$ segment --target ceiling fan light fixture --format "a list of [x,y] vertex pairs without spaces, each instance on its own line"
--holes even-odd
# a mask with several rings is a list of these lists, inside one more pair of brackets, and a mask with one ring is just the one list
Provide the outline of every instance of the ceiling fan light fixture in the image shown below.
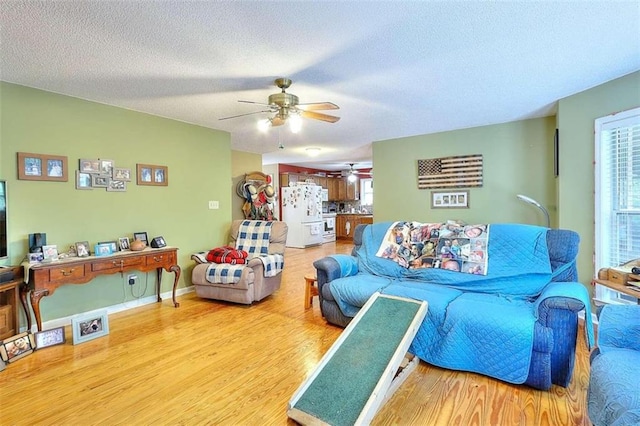
[[348,176],[347,179],[349,182],[354,183],[357,179],[356,175],[351,171]]
[[266,132],[271,126],[271,120],[269,119],[260,119],[262,120],[258,120],[257,124],[258,130],[262,132]]
[[316,147],[310,147],[305,149],[308,155],[312,157],[316,157],[320,154],[321,150],[320,148]]
[[302,119],[300,115],[296,114],[293,114],[288,117],[288,119],[291,132],[295,134],[299,133],[302,127]]

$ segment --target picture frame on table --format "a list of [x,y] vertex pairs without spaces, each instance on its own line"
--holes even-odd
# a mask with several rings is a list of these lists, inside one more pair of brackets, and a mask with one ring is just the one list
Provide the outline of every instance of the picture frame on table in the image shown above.
[[136,164],[137,185],[160,186],[168,186],[168,167],[166,166],[145,164]]
[[108,256],[114,253],[112,246],[110,243],[105,244],[101,244],[99,243],[94,246],[94,253],[95,257]]
[[10,363],[22,358],[32,353],[35,347],[35,342],[33,334],[29,332],[23,332],[0,342],[0,358],[4,361]]
[[18,180],[55,181],[64,182],[68,181],[68,166],[67,157],[55,155],[17,152],[18,166]]
[[444,208],[469,208],[469,191],[431,191],[431,209]]
[[42,245],[43,260],[46,261],[50,261],[57,260],[58,258],[58,254],[57,245],[44,245],[43,247]]
[[122,237],[118,239],[118,244],[121,251],[128,250],[130,249],[129,237]]
[[76,255],[79,257],[86,257],[90,256],[90,246],[88,242],[89,241],[80,241],[82,242],[77,242],[75,243]]
[[34,336],[35,340],[35,349],[41,349],[47,347],[63,344],[66,342],[65,334],[65,330],[64,326],[38,332],[36,332]]
[[102,242],[99,242],[96,244],[101,245],[109,245],[110,249],[111,249],[111,253],[114,253],[118,251],[118,245],[116,241],[106,241]]
[[91,190],[92,188],[91,181],[92,183],[92,175],[89,173],[84,172],[77,170],[76,173],[76,189],[81,190]]
[[72,317],[72,323],[73,345],[80,344],[109,334],[109,328],[108,315],[106,310],[105,310],[84,314]]
[[79,159],[79,171],[84,173],[95,174],[100,174],[101,172],[100,165],[100,161],[97,159]]
[[149,245],[148,240],[147,232],[134,232],[134,240],[140,240],[144,242],[147,247]]

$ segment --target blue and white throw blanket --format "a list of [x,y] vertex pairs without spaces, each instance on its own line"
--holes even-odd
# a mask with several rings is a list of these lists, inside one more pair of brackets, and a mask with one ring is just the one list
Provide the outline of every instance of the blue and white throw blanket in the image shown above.
[[236,243],[236,249],[243,250],[249,254],[248,259],[262,255],[268,255],[270,235],[273,222],[269,221],[254,221],[244,220],[239,227],[238,237]]
[[[245,220],[240,224],[236,245],[236,249],[246,251],[249,255],[247,259],[247,263],[253,258],[258,258],[262,261],[264,268],[264,277],[272,277],[281,272],[284,266],[284,258],[282,254],[269,254],[269,241],[273,222],[269,221],[253,221]],[[219,264],[211,263],[208,268],[206,275],[208,281],[212,283],[234,284],[240,281],[243,271],[248,265],[241,265]]]
[[546,241],[546,228],[513,224],[495,224],[491,226],[491,243],[488,248],[488,275],[464,274],[443,269],[425,268],[409,269],[375,255],[389,227],[389,222],[375,224],[366,228],[362,236],[363,242],[357,251],[358,273],[354,276],[333,280],[330,289],[342,312],[353,317],[375,291],[387,294],[429,301],[428,313],[413,342],[410,351],[425,361],[441,367],[476,372],[514,383],[522,383],[527,379],[532,353],[534,329],[537,313],[537,301],[553,296],[561,296],[580,300],[585,306],[587,318],[590,318],[590,302],[585,287],[579,283],[560,283],[552,289],[548,288],[553,276]]

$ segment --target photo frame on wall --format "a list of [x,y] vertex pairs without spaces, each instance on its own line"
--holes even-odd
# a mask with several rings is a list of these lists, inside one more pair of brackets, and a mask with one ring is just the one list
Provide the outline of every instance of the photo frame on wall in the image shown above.
[[45,154],[41,154],[17,152],[18,166],[18,179],[23,180],[57,181],[62,182],[68,181],[68,164],[66,156],[61,156]]
[[82,172],[78,170],[76,172],[76,189],[83,190],[91,190],[92,188],[91,183],[92,181],[91,174],[89,173]]
[[431,208],[469,208],[469,191],[431,191]]
[[137,180],[137,185],[160,186],[168,186],[168,167],[166,166],[155,165],[145,164],[136,164]]

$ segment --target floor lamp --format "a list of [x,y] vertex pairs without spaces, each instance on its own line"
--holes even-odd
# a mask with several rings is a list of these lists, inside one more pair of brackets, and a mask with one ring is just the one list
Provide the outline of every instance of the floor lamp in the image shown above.
[[517,198],[525,202],[533,205],[538,208],[545,214],[546,220],[546,224],[547,228],[550,228],[550,219],[548,211],[538,202],[535,200],[531,198],[521,194],[517,194]]

